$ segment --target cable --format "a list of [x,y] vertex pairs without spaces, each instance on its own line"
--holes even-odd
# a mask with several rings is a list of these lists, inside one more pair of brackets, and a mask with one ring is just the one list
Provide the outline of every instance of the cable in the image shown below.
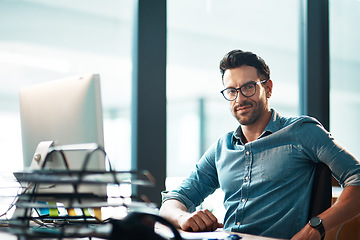
[[[19,187],[18,190],[17,196],[15,197],[14,198],[10,204],[8,208],[4,213],[0,214],[0,217],[2,217],[6,215],[7,215],[8,212],[15,206],[18,199],[19,194],[19,190],[23,188],[21,187]],[[24,192],[26,192],[27,191],[29,187],[25,188]]]
[[342,224],[342,226],[338,229],[336,237],[336,240],[340,239],[338,238],[340,233],[340,232],[344,226],[346,224]]
[[16,204],[15,203],[17,199],[17,198],[16,196],[8,208],[4,213],[0,214],[0,217],[2,217],[6,215],[7,215],[7,214]]

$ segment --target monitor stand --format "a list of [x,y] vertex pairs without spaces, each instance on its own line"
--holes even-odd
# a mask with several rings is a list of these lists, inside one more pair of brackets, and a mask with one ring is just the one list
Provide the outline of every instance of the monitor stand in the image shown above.
[[[53,147],[54,143],[53,141],[43,141],[39,143],[37,147],[31,163],[29,171],[30,170],[40,170],[42,167],[46,158],[50,148]],[[33,189],[33,187],[31,183],[26,183],[19,181],[19,183],[22,189],[24,189],[18,198],[16,202],[15,206],[19,204],[26,203],[27,203],[31,200],[29,195],[23,195],[25,192],[34,190]],[[31,208],[30,210],[26,208],[16,208],[12,217],[11,220],[16,220],[16,222],[15,223],[28,225],[28,221],[23,217],[29,214],[27,211],[31,211]]]
[[[52,156],[48,155],[51,150],[54,146],[54,141],[43,141],[38,144],[29,169],[26,170],[30,171],[35,170],[39,170],[43,169],[45,165],[45,161],[53,161]],[[32,201],[31,195],[23,193],[34,191],[36,186],[32,183],[23,182],[19,181],[20,185],[24,189],[18,198],[15,205],[27,204]],[[29,223],[26,217],[32,214],[27,211],[32,211],[32,209],[20,207],[15,209],[14,213],[11,219],[12,221],[16,220],[15,223],[27,226]],[[93,214],[94,212],[95,219],[101,219],[101,208],[92,208]],[[75,209],[71,208],[67,208],[66,211],[68,216],[72,216],[76,217],[77,215]],[[82,209],[85,216],[90,216],[89,214],[85,214],[85,212],[88,213],[88,209]],[[66,169],[68,168],[67,160],[63,158]],[[49,212],[55,212],[51,210],[59,211],[55,208],[49,210]],[[47,186],[42,185],[43,188]],[[49,203],[50,205],[55,203]]]

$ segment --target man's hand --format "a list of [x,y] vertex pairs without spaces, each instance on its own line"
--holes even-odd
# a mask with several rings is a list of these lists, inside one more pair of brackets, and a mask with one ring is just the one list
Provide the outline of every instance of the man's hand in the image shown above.
[[217,218],[207,209],[203,210],[201,210],[191,213],[185,213],[181,215],[178,221],[179,224],[181,229],[187,231],[192,231],[196,232],[203,231],[214,231],[218,228],[222,228],[223,224],[218,222]]
[[177,200],[173,199],[169,199],[163,203],[160,209],[160,216],[167,218],[174,226],[181,229],[185,231],[195,231],[193,232],[202,231],[213,231],[218,228],[222,228],[223,224],[218,222],[217,218],[207,209],[197,211],[190,214],[184,204]]

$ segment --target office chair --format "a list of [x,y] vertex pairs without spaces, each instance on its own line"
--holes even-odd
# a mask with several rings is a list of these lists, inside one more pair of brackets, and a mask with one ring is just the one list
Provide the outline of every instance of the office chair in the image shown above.
[[310,205],[308,219],[310,219],[315,216],[321,213],[330,207],[332,202],[332,177],[331,172],[327,165],[321,162],[318,162],[315,171],[315,175],[312,189]]

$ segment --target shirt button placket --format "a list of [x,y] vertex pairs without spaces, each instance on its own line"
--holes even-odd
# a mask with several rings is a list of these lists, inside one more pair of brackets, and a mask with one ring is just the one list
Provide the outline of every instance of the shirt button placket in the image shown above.
[[248,183],[247,184],[247,186],[249,186],[250,174],[251,158],[251,151],[247,150],[246,150],[245,154],[247,155],[245,157],[246,163],[245,173],[244,182]]
[[249,149],[245,149],[245,159],[244,157],[245,163],[245,168],[244,170],[245,174],[242,188],[242,192],[238,211],[236,224],[239,228],[241,224],[241,223],[243,219],[243,210],[246,203],[247,202],[248,194],[249,180],[250,180],[249,176],[249,172],[251,164],[251,152]]

